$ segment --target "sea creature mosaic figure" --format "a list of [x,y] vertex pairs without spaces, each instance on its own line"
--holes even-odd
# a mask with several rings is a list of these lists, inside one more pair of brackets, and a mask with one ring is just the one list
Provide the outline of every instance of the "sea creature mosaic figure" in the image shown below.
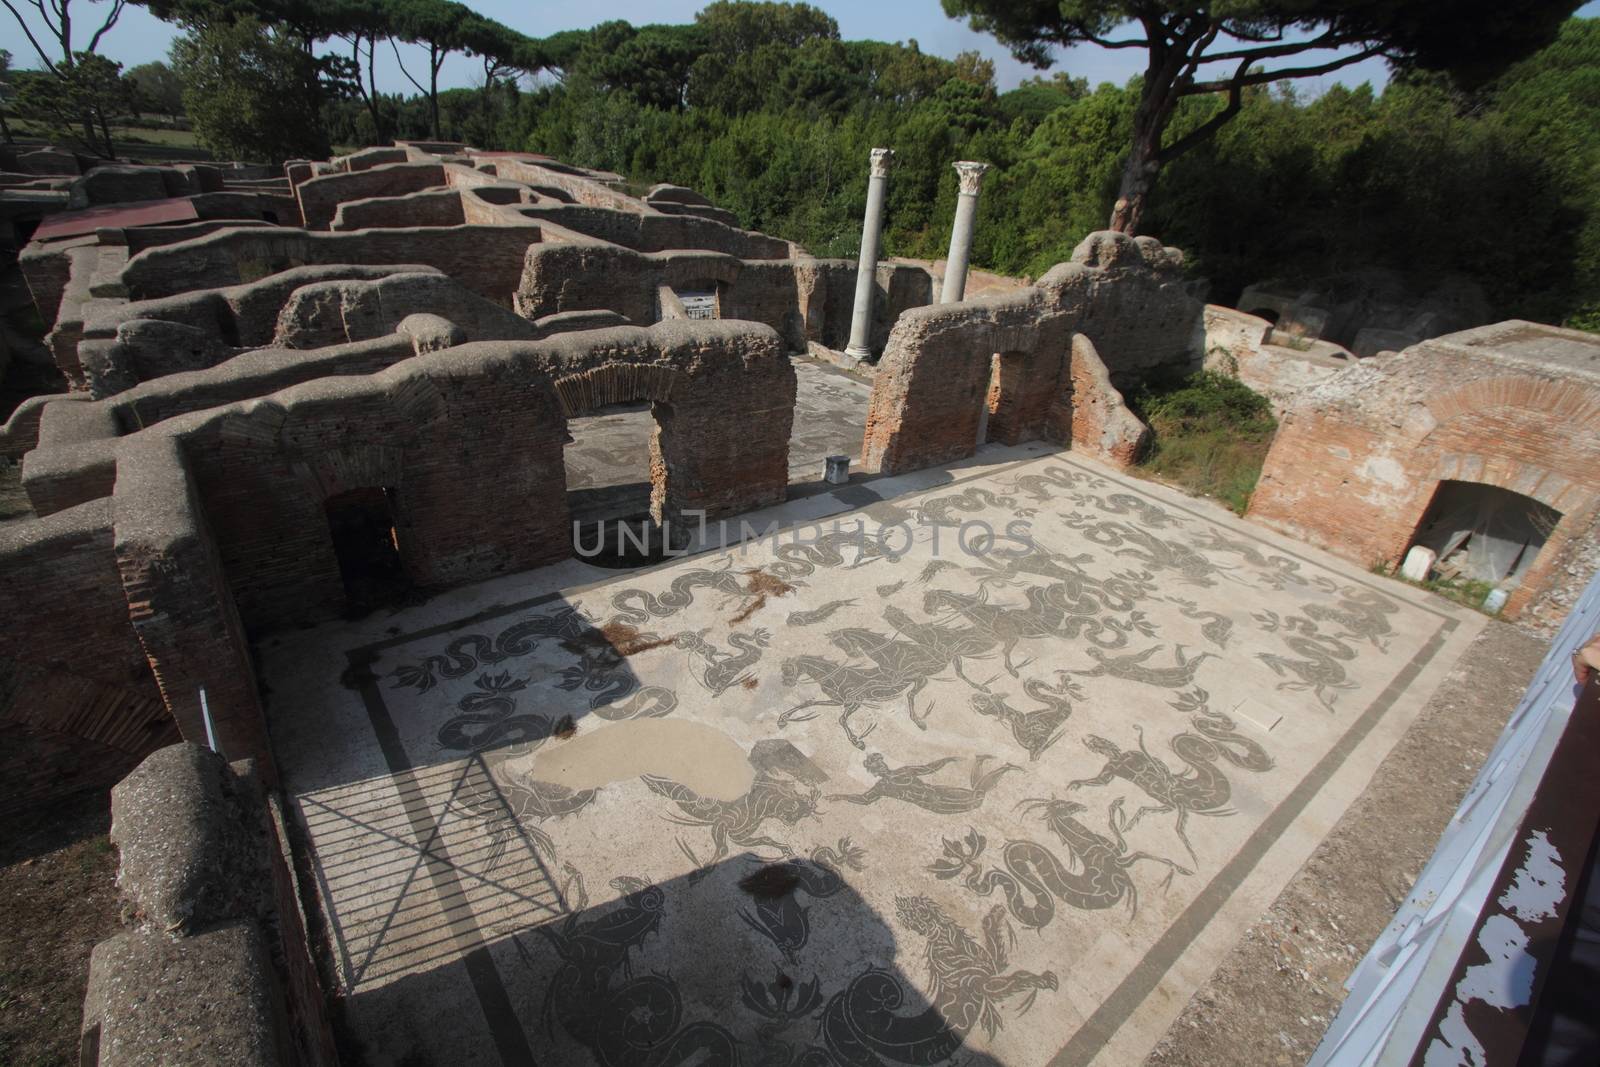
[[944,757],[926,764],[891,768],[881,754],[873,753],[864,760],[865,768],[878,779],[866,792],[857,794],[832,794],[827,799],[869,806],[881,799],[897,799],[938,815],[953,815],[977,810],[988,793],[1005,773],[1022,769],[1009,762],[985,770],[992,756],[973,757],[969,787],[929,782],[924,780],[950,764],[960,762],[961,756]]
[[823,845],[812,850],[808,860],[793,859],[780,864],[769,865],[762,873],[783,882],[791,883],[793,887],[776,895],[754,897],[748,907],[740,907],[738,914],[745,923],[775,945],[790,964],[798,962],[798,954],[809,944],[811,929],[809,917],[812,907],[800,905],[796,897],[802,891],[815,901],[835,895],[845,887],[843,870],[862,871],[865,866],[865,851],[844,838],[838,842],[837,850]]
[[820,791],[816,786],[802,783],[788,777],[760,771],[745,794],[732,802],[703,797],[688,787],[663,777],[652,775],[640,776],[651,791],[673,802],[682,813],[681,817],[667,816],[667,820],[681,825],[704,827],[710,831],[714,852],[705,862],[680,838],[679,847],[697,868],[707,868],[729,855],[730,845],[772,849],[786,857],[795,854],[790,846],[765,834],[761,827],[771,819],[791,828],[804,819],[816,814]]
[[1254,616],[1265,632],[1279,633],[1284,644],[1301,658],[1292,658],[1273,653],[1258,653],[1257,658],[1284,680],[1276,687],[1280,690],[1295,691],[1311,690],[1323,706],[1331,712],[1339,691],[1355,689],[1357,684],[1349,680],[1344,664],[1356,659],[1356,650],[1334,636],[1321,634],[1316,623],[1303,616],[1292,615],[1280,620],[1278,613],[1270,611],[1257,612]]
[[1127,827],[1120,797],[1112,801],[1108,812],[1112,837],[1107,837],[1091,829],[1075,817],[1088,809],[1076,801],[1042,798],[1023,802],[1024,810],[1042,812],[1046,826],[1069,851],[1066,862],[1045,846],[1026,840],[1010,840],[1000,849],[998,866],[987,868],[983,856],[988,840],[974,828],[960,841],[944,839],[943,856],[927,867],[939,879],[955,879],[981,897],[999,890],[1006,899],[1009,912],[1025,927],[1041,930],[1055,918],[1057,901],[1082,911],[1104,910],[1126,903],[1130,918],[1137,915],[1138,889],[1129,870],[1139,861],[1165,865],[1169,872],[1161,884],[1165,889],[1176,874],[1190,875],[1194,871],[1171,860],[1140,851],[1130,851],[1122,833]]
[[1002,695],[989,692],[974,693],[969,699],[970,706],[980,715],[998,720],[1008,728],[1013,738],[1028,754],[1031,761],[1037,761],[1043,752],[1058,741],[1064,732],[1066,723],[1073,710],[1067,698],[1082,699],[1082,689],[1058,672],[1056,686],[1050,686],[1038,679],[1024,680],[1023,691],[1041,706],[1031,709],[1019,709],[1011,705]]
[[571,912],[565,919],[537,927],[562,964],[547,986],[544,1015],[547,1030],[553,1037],[558,1024],[570,1039],[587,1048],[600,1067],[690,1067],[735,1067],[739,1062],[738,1043],[729,1031],[713,1021],[683,1021],[683,1005],[677,984],[667,973],[633,974],[632,955],[649,935],[660,932],[666,898],[660,887],[628,875],[612,879],[611,886],[625,896],[592,918],[578,870],[567,865],[567,896]]
[[1139,807],[1121,829],[1131,829],[1146,815],[1176,812],[1176,833],[1193,860],[1196,854],[1185,830],[1189,815],[1220,817],[1235,814],[1228,806],[1231,796],[1231,782],[1216,766],[1222,752],[1208,739],[1196,733],[1179,733],[1168,744],[1187,769],[1180,773],[1172,771],[1162,760],[1150,754],[1144,743],[1143,727],[1135,726],[1138,751],[1125,750],[1103,737],[1091,734],[1082,740],[1086,747],[1106,760],[1099,774],[1067,783],[1068,790],[1107,785],[1119,779],[1130,782],[1156,803]]
[[1116,678],[1164,688],[1180,689],[1191,685],[1200,666],[1205,660],[1217,658],[1212,652],[1202,652],[1193,656],[1185,656],[1183,644],[1174,645],[1175,665],[1168,667],[1150,667],[1145,663],[1166,646],[1155,645],[1141,652],[1111,657],[1099,648],[1089,647],[1085,652],[1099,664],[1093,668],[1070,671],[1074,674],[1088,677],[1106,675]]
[[896,897],[896,915],[902,923],[928,940],[923,953],[928,971],[928,996],[953,1030],[964,1035],[979,1027],[991,1038],[1003,1025],[1000,1006],[1013,998],[1022,997],[1016,1013],[1023,1014],[1031,1007],[1039,991],[1059,989],[1058,978],[1052,970],[1037,974],[1020,969],[1008,973],[1009,949],[1014,940],[1004,907],[995,907],[983,918],[981,943],[946,914],[934,901],[924,895]]
[[854,626],[829,633],[829,642],[858,662],[843,664],[819,655],[801,655],[784,660],[781,670],[783,685],[792,687],[805,680],[820,688],[822,695],[789,708],[778,717],[778,727],[813,718],[815,714],[798,714],[813,707],[840,707],[839,723],[851,745],[862,750],[876,723],[857,733],[850,720],[862,709],[903,697],[912,723],[922,728],[927,711],[917,712],[916,697],[929,681],[949,667],[973,688],[983,688],[962,673],[962,657],[980,655],[995,645],[994,639],[980,633],[916,622],[892,606],[885,609],[884,618],[899,627],[900,637]]
[[734,651],[726,651],[709,642],[705,636],[709,628],[681,633],[674,639],[674,644],[688,653],[692,676],[714,697],[755,677],[751,670],[760,660],[771,639],[771,633],[762,627],[749,632],[729,633],[727,641]]

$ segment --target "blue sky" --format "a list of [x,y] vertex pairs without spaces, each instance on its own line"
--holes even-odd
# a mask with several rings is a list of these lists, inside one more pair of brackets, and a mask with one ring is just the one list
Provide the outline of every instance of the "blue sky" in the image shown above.
[[[916,40],[924,52],[950,57],[963,50],[976,50],[995,61],[999,88],[1006,90],[1037,71],[1018,62],[990,38],[946,17],[937,0],[810,0],[837,20],[845,39]],[[707,0],[603,0],[578,10],[567,3],[557,4],[542,0],[466,0],[469,6],[533,37],[619,18],[635,24],[689,22]],[[164,58],[176,28],[152,18],[144,8],[130,6],[102,43],[101,52],[129,66]],[[1091,85],[1106,80],[1121,83],[1141,69],[1138,50],[1107,50],[1086,45],[1058,55],[1054,69],[1089,78]],[[1353,85],[1369,80],[1382,85],[1387,75],[1381,60],[1368,60],[1326,77],[1299,83],[1312,94],[1338,81]],[[0,10],[0,46],[10,50],[18,67],[37,66],[37,57],[8,14]],[[441,72],[441,86],[471,86],[482,80],[478,61],[452,55]],[[79,47],[84,45],[106,10],[106,0],[79,0],[72,6]],[[385,92],[411,91],[390,54],[380,56],[379,84]],[[425,70],[420,51],[402,45],[401,52],[413,74],[420,76]],[[1577,11],[1583,17],[1600,17],[1600,0],[1594,0]]]

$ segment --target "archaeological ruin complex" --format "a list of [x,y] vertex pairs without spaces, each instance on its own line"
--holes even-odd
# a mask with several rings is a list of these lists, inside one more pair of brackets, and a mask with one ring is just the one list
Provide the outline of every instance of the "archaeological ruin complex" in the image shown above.
[[[85,1020],[86,1063],[138,1063],[173,1036],[153,1013],[185,1011],[170,998],[129,996],[129,975],[226,985],[190,1062],[332,1063],[352,1041],[381,1063],[425,1055],[524,1062],[581,1046],[599,1063],[732,1063],[730,1048],[822,1012],[829,1064],[867,1048],[896,1062],[941,1063],[965,1043],[1032,1063],[1107,1037],[1102,1001],[1147,1028],[1165,1017],[1155,998],[1075,986],[1057,957],[1086,953],[1120,976],[1120,952],[1166,947],[1203,881],[1256,846],[1245,831],[1278,810],[1316,826],[1312,757],[1345,753],[1346,713],[1413,715],[1427,693],[1395,695],[1401,669],[1442,671],[1482,620],[1368,573],[1422,545],[1452,567],[1482,554],[1512,618],[1553,627],[1600,561],[1600,340],[1521,321],[1434,336],[1443,316],[1365,328],[1352,346],[1302,329],[1312,303],[1252,293],[1274,320],[1205,304],[1175,248],[1104,231],[1030,285],[963,298],[982,164],[958,163],[964,205],[944,276],[876,256],[891,153],[874,153],[862,261],[817,258],[675,185],[648,189],[538,155],[416,141],[288,167],[282,176],[214,166],[79,168],[63,153],[13,158],[7,218],[30,238],[18,258],[66,390],[25,399],[0,430],[31,514],[0,524],[5,806],[117,780],[166,741],[113,795],[130,927],[96,951]],[[661,893],[714,910],[738,850],[781,855],[812,900],[874,911],[863,949],[816,964],[834,984],[792,991],[763,970],[696,1002],[686,957],[698,936],[661,908]],[[1246,521],[1124,477],[1151,434],[1124,399],[1142,385],[1207,366],[1268,394],[1282,423]],[[1145,743],[1134,715],[1220,787],[1179,804],[1176,829],[1098,792]],[[912,553],[843,554],[837,532],[794,547],[750,548],[706,523],[798,528],[842,515],[906,529]],[[806,915],[763,900],[741,911],[721,961],[764,950],[805,985]],[[1002,900],[1046,847],[1116,858],[1026,905]],[[591,558],[583,539],[609,521],[663,540],[650,557]],[[954,560],[922,546],[976,519],[1017,541]],[[414,944],[357,916],[366,907],[412,908],[413,882],[431,887]],[[895,1016],[915,1049],[896,1061],[873,1003],[899,1006],[915,985],[935,1000]],[[987,986],[969,988],[940,948],[983,936]],[[1127,917],[1116,945],[1075,930],[1052,909]],[[672,808],[678,829],[633,841],[629,812]],[[1029,827],[977,829],[990,790]],[[624,1019],[653,1005],[663,1030],[624,1048]],[[937,893],[877,899],[862,869]],[[1095,766],[1055,783],[1034,779],[1067,751]],[[617,944],[586,927],[585,905],[615,909]],[[616,866],[596,849],[612,832],[642,864]],[[902,869],[884,839],[903,832],[919,851]],[[1042,932],[1008,963],[1010,923]],[[429,1033],[467,1011],[459,1046]],[[559,741],[593,762],[541,763]],[[413,865],[391,898],[388,863]]]

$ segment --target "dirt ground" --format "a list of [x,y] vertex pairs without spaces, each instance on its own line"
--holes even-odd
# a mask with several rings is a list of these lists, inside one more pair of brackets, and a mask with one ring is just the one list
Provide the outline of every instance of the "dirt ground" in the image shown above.
[[1146,1061],[1146,1067],[1214,1067],[1222,1064],[1299,1065],[1310,1057],[1345,996],[1342,983],[1398,909],[1434,849],[1440,835],[1548,649],[1548,641],[1496,621],[1487,627],[1442,684],[1419,719],[1380,767],[1367,789],[1275,902],[1270,912],[1247,932]]
[[107,837],[110,822],[109,796],[86,792],[46,810],[21,816],[0,816],[0,1063],[12,1067],[78,1064],[78,1033],[91,948],[118,928],[118,904],[115,886],[116,854]]

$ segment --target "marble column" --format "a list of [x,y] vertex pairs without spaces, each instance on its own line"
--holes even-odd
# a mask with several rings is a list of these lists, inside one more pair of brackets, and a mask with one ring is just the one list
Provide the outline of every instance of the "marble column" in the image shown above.
[[873,148],[871,152],[871,166],[868,194],[858,268],[851,330],[846,354],[861,360],[871,357],[872,304],[875,291],[875,276],[879,250],[884,196],[889,167],[894,154],[889,148]]
[[984,175],[989,168],[988,164],[970,161],[961,161],[953,164],[958,176],[960,189],[940,298],[941,303],[959,302],[963,299],[978,199]]

